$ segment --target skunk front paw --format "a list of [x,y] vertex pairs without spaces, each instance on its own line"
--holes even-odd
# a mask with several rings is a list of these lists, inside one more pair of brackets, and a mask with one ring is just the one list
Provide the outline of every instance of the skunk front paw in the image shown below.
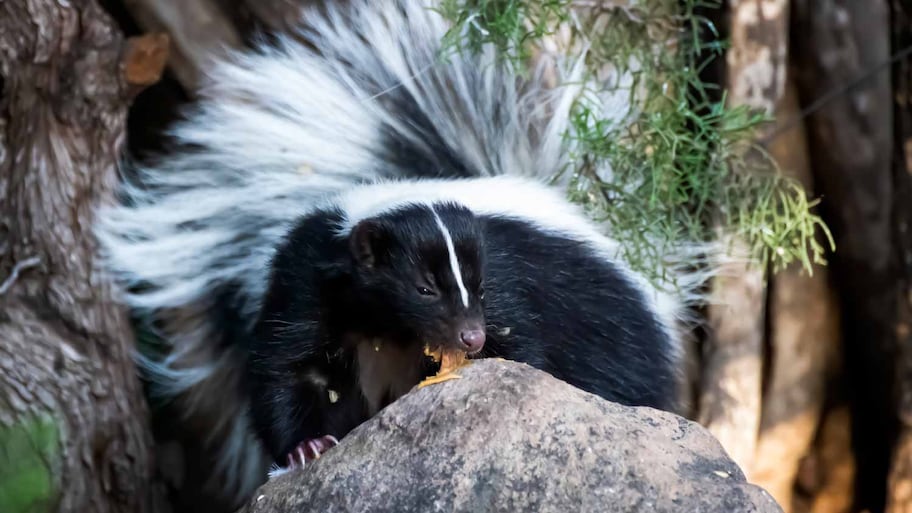
[[314,461],[331,448],[339,444],[338,439],[331,435],[325,435],[318,438],[310,439],[304,441],[298,444],[286,457],[286,465],[282,466],[275,462],[268,471],[268,478],[271,479],[296,469],[303,469],[309,461]]
[[324,435],[322,437],[306,440],[298,444],[287,456],[287,465],[288,469],[292,469],[305,466],[308,461],[312,461],[318,459],[324,453],[340,443],[333,435]]

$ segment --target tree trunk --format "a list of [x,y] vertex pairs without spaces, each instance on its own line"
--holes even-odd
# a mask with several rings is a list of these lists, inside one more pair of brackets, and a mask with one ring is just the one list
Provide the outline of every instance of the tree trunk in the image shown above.
[[[894,105],[894,157],[893,161],[895,198],[894,203],[894,233],[899,275],[901,279],[896,298],[899,306],[896,323],[897,349],[898,353],[897,368],[898,415],[900,422],[900,434],[894,451],[888,486],[887,511],[891,513],[912,513],[912,232],[912,205],[909,200],[912,196],[912,102],[912,65],[907,58],[897,62],[893,69]],[[891,5],[891,20],[894,52],[908,47],[912,44],[912,6],[907,2],[892,0]]]
[[94,244],[90,229],[95,206],[110,198],[117,179],[116,164],[122,144],[129,94],[154,77],[155,59],[161,64],[161,47],[155,43],[127,44],[95,1],[6,0],[0,4],[0,75],[4,79],[0,113],[0,317],[0,502],[1,511],[132,512],[165,511],[162,490],[156,483],[146,409],[131,356],[133,338],[127,316],[112,300],[112,289],[95,267]]
[[[712,433],[747,475],[751,467],[755,451],[760,418],[760,404],[764,315],[763,271],[753,264],[746,267],[743,262],[725,266],[720,277],[713,282],[712,301],[713,305],[708,311],[710,331],[704,362],[698,421]],[[743,255],[745,251],[740,241],[728,239],[733,245],[733,253]]]
[[810,513],[848,513],[852,511],[854,483],[857,477],[857,471],[851,447],[851,418],[849,408],[843,405],[830,410],[824,417],[815,450],[816,482],[812,488],[813,496],[810,508]]
[[[811,448],[824,404],[827,369],[830,354],[839,351],[838,319],[836,313],[836,297],[828,283],[828,269],[818,265],[811,276],[796,263],[771,278],[769,297],[769,368],[756,455],[751,474],[752,480],[769,491],[786,512],[792,511],[794,483],[802,460]],[[772,140],[768,148],[785,175],[790,176],[801,182],[808,194],[813,195],[813,183],[803,125],[799,124]],[[787,123],[799,113],[797,93],[793,80],[787,80],[785,93],[777,108],[777,120]]]
[[[764,269],[755,264],[734,263],[722,269],[723,276],[713,284],[713,305],[709,310],[710,334],[700,402],[699,421],[711,431],[750,477],[760,424],[765,308]],[[731,15],[731,47],[726,56],[726,84],[731,105],[743,105],[772,114],[783,93],[786,73],[788,4],[786,0],[729,0]],[[734,240],[736,254],[745,253],[745,242]]]
[[[815,181],[824,198],[822,212],[833,233],[837,249],[831,264],[840,290],[846,368],[853,422],[852,433],[857,462],[857,491],[855,508],[879,511],[884,507],[886,479],[891,447],[897,431],[892,387],[896,353],[895,348],[898,277],[895,271],[891,219],[893,205],[892,170],[892,94],[889,72],[876,73],[854,88],[836,97],[808,119],[809,146]],[[888,60],[890,53],[887,0],[794,0],[794,49],[802,104],[807,105],[861,76],[873,66]]]

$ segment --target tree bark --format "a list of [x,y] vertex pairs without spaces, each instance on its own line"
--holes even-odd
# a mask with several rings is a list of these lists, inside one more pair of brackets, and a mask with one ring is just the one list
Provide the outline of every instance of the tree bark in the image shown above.
[[127,316],[112,300],[112,289],[95,267],[95,244],[90,232],[94,208],[111,197],[117,178],[116,166],[122,144],[129,94],[154,75],[154,64],[138,62],[160,53],[151,42],[132,42],[129,48],[96,1],[6,0],[0,4],[0,75],[4,86],[0,110],[0,329],[0,495],[2,511],[131,512],[166,511],[162,491],[155,478],[146,408],[131,356],[133,338]]
[[[752,480],[770,492],[787,513],[792,510],[794,484],[802,460],[811,448],[824,404],[827,366],[831,354],[839,351],[839,330],[836,297],[829,284],[827,267],[816,266],[811,276],[796,262],[771,278],[769,294],[769,367],[763,402],[759,441],[751,474]],[[812,196],[814,188],[803,124],[781,133],[770,143],[768,149],[784,174],[797,179]],[[799,112],[797,93],[793,80],[786,81],[786,91],[777,108],[777,119],[780,125],[793,119]]]
[[[754,457],[760,418],[764,301],[763,272],[754,265],[741,262],[724,266],[719,277],[713,282],[712,305],[707,315],[711,332],[707,341],[708,348],[704,360],[698,422],[703,425],[715,436],[737,464],[748,474]],[[729,238],[735,255],[742,255],[746,253],[740,241]]]
[[[893,69],[894,105],[894,156],[893,160],[894,188],[894,233],[900,283],[896,299],[899,306],[896,323],[897,349],[898,353],[897,370],[898,415],[900,423],[900,434],[894,450],[888,484],[887,511],[891,513],[912,513],[912,233],[912,205],[909,200],[912,196],[912,102],[912,65],[907,58],[896,62]],[[912,43],[912,4],[898,0],[892,0],[891,7],[892,40],[894,51],[908,48]]]
[[[891,215],[893,207],[892,168],[892,94],[889,72],[875,73],[854,88],[830,101],[808,119],[809,145],[815,181],[824,197],[822,212],[833,233],[837,249],[831,264],[840,290],[846,368],[853,422],[852,433],[858,468],[856,508],[878,511],[884,508],[886,478],[897,425],[893,400],[893,380],[896,352],[896,320],[898,283],[893,248]],[[890,56],[888,7],[885,0],[794,0],[794,49],[802,104],[807,105],[861,76],[873,66],[887,61]]]
[[[709,310],[710,333],[700,401],[699,421],[711,431],[750,477],[760,424],[765,308],[764,269],[755,264],[736,263],[724,267],[713,286],[713,305]],[[729,0],[731,15],[731,46],[726,56],[727,75],[726,84],[731,105],[744,105],[772,114],[783,93],[786,73],[788,4],[786,0]],[[746,253],[744,241],[733,240],[736,253]]]

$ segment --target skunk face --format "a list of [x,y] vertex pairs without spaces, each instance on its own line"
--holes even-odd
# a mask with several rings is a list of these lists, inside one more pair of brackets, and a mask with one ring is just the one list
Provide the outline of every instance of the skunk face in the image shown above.
[[450,203],[410,204],[360,222],[352,228],[349,240],[354,269],[353,276],[360,315],[368,315],[374,328],[401,343],[459,348],[473,354],[481,350],[485,342],[484,302],[484,236],[481,224],[469,209]]

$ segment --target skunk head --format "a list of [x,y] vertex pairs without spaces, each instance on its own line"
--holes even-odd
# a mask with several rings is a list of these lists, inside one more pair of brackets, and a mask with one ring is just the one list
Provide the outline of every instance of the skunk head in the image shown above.
[[451,203],[410,204],[358,222],[349,233],[349,244],[353,266],[353,276],[357,314],[369,316],[375,329],[389,333],[393,339],[409,344],[417,344],[462,349],[473,355],[481,350],[485,342],[484,302],[484,237],[481,223],[467,208]]

